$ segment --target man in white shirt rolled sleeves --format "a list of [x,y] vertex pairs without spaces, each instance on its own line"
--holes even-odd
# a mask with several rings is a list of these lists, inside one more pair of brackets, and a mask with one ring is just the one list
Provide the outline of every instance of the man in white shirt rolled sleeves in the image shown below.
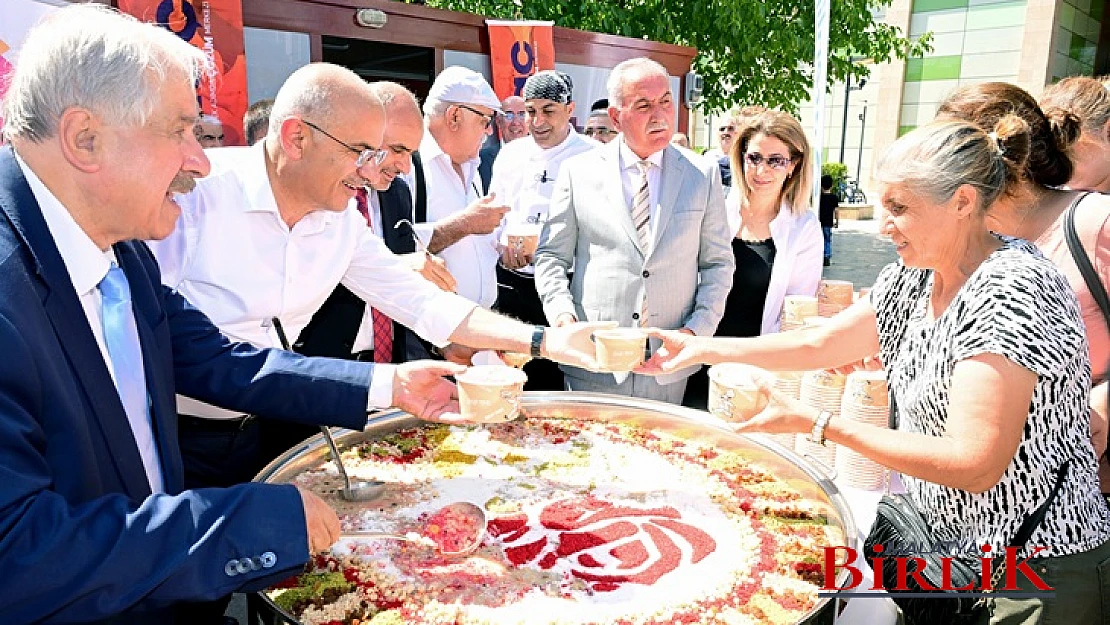
[[497,296],[495,266],[498,256],[494,233],[508,209],[495,195],[481,196],[478,172],[480,148],[500,107],[500,103],[492,89],[481,75],[465,67],[453,66],[445,69],[435,80],[423,105],[426,132],[420,145],[418,167],[422,173],[423,185],[415,174],[405,179],[413,190],[414,202],[422,195],[426,200],[426,219],[421,219],[417,208],[417,233],[430,251],[444,259],[450,272],[458,282],[457,293],[485,308],[492,308]]
[[[575,132],[570,122],[575,109],[572,80],[566,73],[545,69],[528,78],[521,91],[525,104],[526,122],[530,135],[503,147],[494,164],[490,192],[511,208],[498,232],[500,259],[496,269],[499,288],[497,311],[529,323],[548,324],[534,281],[533,250],[522,244],[525,235],[537,237],[547,218],[551,196],[561,165],[570,158],[601,145]],[[557,365],[548,361],[533,361],[524,367],[529,377],[525,390],[563,390],[563,376]]]
[[[545,355],[593,366],[589,327],[543,331],[490,313],[420,277],[373,234],[352,201],[357,191],[379,181],[385,114],[380,100],[357,74],[339,66],[319,63],[303,67],[291,75],[275,98],[268,136],[256,146],[215,149],[209,155],[213,171],[178,201],[183,211],[173,235],[151,245],[161,265],[164,283],[180,291],[230,337],[260,346],[280,346],[279,326],[291,344],[339,282],[370,304],[439,346],[454,342],[479,347]],[[245,415],[225,411],[187,397],[179,397],[183,448],[191,438],[207,440],[221,430],[237,451],[218,450],[209,444],[192,452],[209,454],[213,471],[186,476],[191,484],[248,480],[260,468],[256,429]],[[378,364],[370,391],[370,406],[387,407],[394,383],[404,384],[408,365]],[[382,368],[396,374],[381,375]]]

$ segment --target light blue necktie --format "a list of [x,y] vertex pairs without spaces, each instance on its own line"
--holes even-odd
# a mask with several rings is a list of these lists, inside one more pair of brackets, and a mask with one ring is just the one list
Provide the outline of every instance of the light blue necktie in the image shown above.
[[102,296],[102,319],[104,338],[115,375],[115,383],[142,458],[145,470],[153,492],[162,492],[163,488],[157,451],[154,443],[148,408],[148,397],[140,343],[132,307],[131,293],[125,274],[119,266],[113,262],[108,272],[98,286]]

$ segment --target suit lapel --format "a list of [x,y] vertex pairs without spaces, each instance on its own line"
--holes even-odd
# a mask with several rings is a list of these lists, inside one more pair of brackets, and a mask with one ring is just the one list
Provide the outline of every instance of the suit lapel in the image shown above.
[[396,229],[395,225],[402,219],[407,219],[412,223],[412,200],[406,183],[399,178],[395,178],[387,191],[377,192],[378,201],[382,218],[383,238],[387,246],[396,253],[410,253],[415,251],[415,244],[410,227],[404,226]]
[[630,241],[641,254],[646,255],[632,221],[630,200],[625,197],[623,182],[624,174],[621,167],[619,151],[619,140],[613,140],[602,149],[602,158],[606,161],[602,175],[602,186],[607,190],[608,202],[615,212],[614,217],[625,232]]
[[658,203],[653,230],[653,240],[652,251],[658,248],[659,243],[674,211],[681,188],[685,180],[683,169],[685,164],[678,151],[673,147],[669,146],[664,150],[661,163],[660,188],[658,194]]
[[31,191],[9,147],[0,150],[0,209],[5,212],[36,261],[38,274],[45,286],[43,305],[72,371],[83,389],[94,419],[110,449],[120,482],[126,486],[129,495],[141,499],[151,492],[137,447],[120,399],[82,307],[72,285],[72,281]]

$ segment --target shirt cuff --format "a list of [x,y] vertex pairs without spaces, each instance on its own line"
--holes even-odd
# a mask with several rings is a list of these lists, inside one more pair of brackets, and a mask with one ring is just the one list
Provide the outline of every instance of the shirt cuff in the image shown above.
[[390,364],[375,364],[372,368],[367,403],[367,410],[374,410],[390,408],[393,402],[393,384],[397,366]]

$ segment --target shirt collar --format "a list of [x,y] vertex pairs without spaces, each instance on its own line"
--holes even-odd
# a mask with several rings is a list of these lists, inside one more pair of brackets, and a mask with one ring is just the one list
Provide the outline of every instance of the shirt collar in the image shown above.
[[[245,212],[271,212],[280,217],[280,213],[266,169],[266,157],[264,149],[265,141],[260,141],[246,149],[250,151],[241,170],[240,177],[247,200],[242,207]],[[209,151],[210,156],[214,151]]]
[[[241,208],[245,212],[263,212],[272,214],[281,222],[281,215],[266,168],[266,155],[264,149],[265,141],[260,141],[249,147],[216,148],[206,151],[213,163],[213,170],[217,167],[221,155],[226,154],[229,158],[228,165],[237,169],[246,200]],[[337,212],[319,208],[301,219],[307,224],[301,227],[306,234],[318,231],[336,218]],[[355,207],[353,198],[348,207]],[[197,182],[202,184],[204,179]],[[248,154],[243,154],[244,149]]]
[[[446,154],[432,135],[432,133],[426,128],[419,150],[422,162],[426,163],[430,163],[436,160],[442,160],[446,166],[452,167],[452,162],[449,155]],[[480,157],[475,157],[462,164],[461,168],[466,178],[463,185],[467,187],[471,185],[480,163]]]
[[636,168],[637,164],[640,160],[646,160],[656,167],[661,168],[663,155],[666,147],[650,155],[645,159],[641,159],[624,143],[623,135],[615,139],[619,142],[618,151],[620,158],[621,168],[624,169]]
[[567,135],[561,143],[550,148],[541,148],[530,135],[528,138],[531,145],[534,149],[529,157],[533,160],[549,160],[557,157],[566,149],[578,141],[578,136],[572,125]]
[[70,213],[16,152],[15,157],[39,206],[45,221],[73,284],[78,296],[82,296],[95,289],[107,273],[111,265],[116,259],[111,247],[106,251],[100,250],[83,229],[79,226]]

